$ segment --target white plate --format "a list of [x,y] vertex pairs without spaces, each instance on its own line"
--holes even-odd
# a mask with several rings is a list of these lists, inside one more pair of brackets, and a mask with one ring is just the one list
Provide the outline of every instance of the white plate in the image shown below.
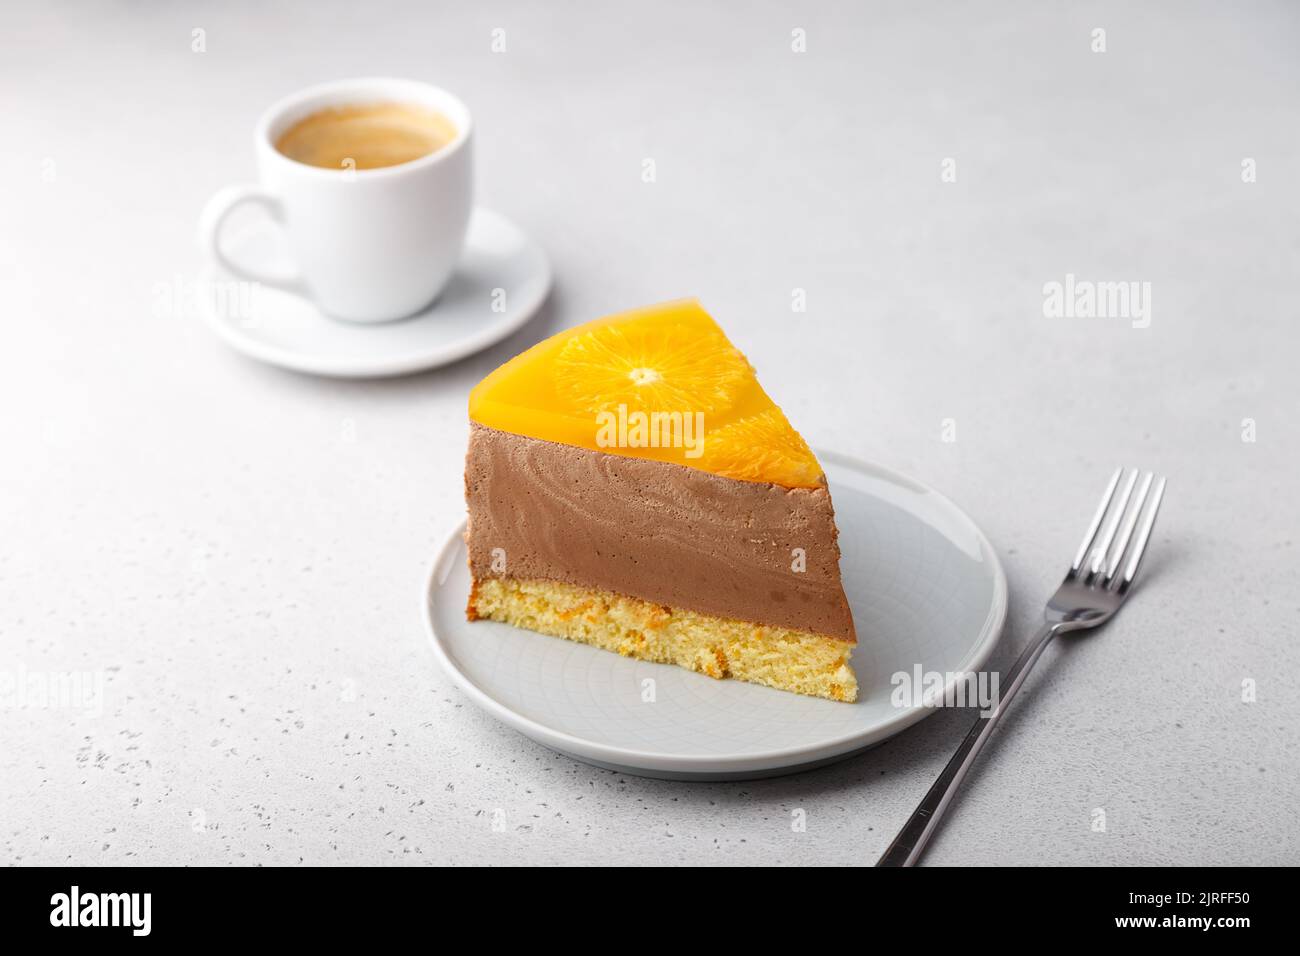
[[[431,307],[413,317],[388,323],[358,324],[329,319],[305,297],[264,285],[240,287],[221,270],[210,265],[201,276],[199,302],[204,319],[230,346],[256,359],[293,370],[332,377],[367,378],[403,375],[448,364],[494,344],[523,326],[543,302],[551,284],[551,270],[545,254],[516,224],[496,213],[479,207],[473,213],[461,262],[446,289]],[[230,257],[275,274],[288,274],[291,261],[273,224],[261,223],[230,240]]]
[[[933,710],[920,705],[901,707],[891,703],[892,674],[935,671],[956,674],[977,670],[986,662],[1000,634],[1006,614],[1006,578],[995,551],[970,518],[943,496],[892,471],[841,456],[818,452],[830,483],[840,535],[842,576],[860,641],[851,661],[860,683],[859,700],[853,704],[825,701],[732,680],[719,681],[673,666],[641,662],[591,647],[490,622],[466,622],[469,581],[462,525],[449,536],[434,564],[424,607],[435,654],[452,678],[475,703],[505,723],[542,744],[589,763],[634,774],[679,779],[738,779],[787,773],[839,759],[880,742],[922,719]],[[654,702],[642,701],[643,679],[655,679]]]

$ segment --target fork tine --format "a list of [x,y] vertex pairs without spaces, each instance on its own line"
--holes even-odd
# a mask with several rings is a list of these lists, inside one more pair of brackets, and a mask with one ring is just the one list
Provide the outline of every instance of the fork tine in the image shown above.
[[1126,587],[1131,585],[1136,575],[1145,552],[1162,500],[1166,484],[1166,479],[1162,477],[1156,487],[1153,498],[1146,515],[1123,576],[1121,587]]
[[1131,497],[1138,473],[1136,467],[1129,476],[1126,482],[1117,506],[1113,511],[1112,517],[1107,521],[1105,530],[1099,545],[1095,550],[1090,569],[1092,574],[1097,574],[1105,566],[1106,556]]
[[1147,472],[1144,476],[1140,488],[1123,524],[1121,533],[1117,537],[1106,566],[1104,578],[1108,582],[1113,578],[1120,565],[1142,511],[1154,478],[1153,472]]
[[1071,571],[1076,573],[1080,569],[1084,559],[1091,547],[1094,539],[1110,504],[1123,471],[1122,466],[1114,472],[1102,497],[1101,502],[1089,526],[1082,543],[1071,566]]

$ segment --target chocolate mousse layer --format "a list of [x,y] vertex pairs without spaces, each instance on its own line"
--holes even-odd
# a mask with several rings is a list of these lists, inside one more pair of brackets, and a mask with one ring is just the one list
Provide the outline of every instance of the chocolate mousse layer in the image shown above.
[[840,582],[837,535],[828,488],[792,488],[725,478],[676,464],[618,456],[516,435],[472,423],[465,477],[469,519],[466,535],[471,573],[476,580],[497,577],[550,580],[600,589],[700,613],[813,632],[849,642],[856,641],[851,613]]

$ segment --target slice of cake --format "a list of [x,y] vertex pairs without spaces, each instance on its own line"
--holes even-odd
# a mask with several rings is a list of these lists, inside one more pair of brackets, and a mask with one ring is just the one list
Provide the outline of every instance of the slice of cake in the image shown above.
[[858,683],[847,661],[856,642],[852,616],[841,585],[837,533],[827,481],[813,453],[759,384],[750,365],[696,301],[687,299],[599,319],[549,338],[501,366],[471,391],[471,430],[465,477],[469,519],[466,535],[472,581],[467,617],[502,622],[648,660],[839,701],[855,701]]

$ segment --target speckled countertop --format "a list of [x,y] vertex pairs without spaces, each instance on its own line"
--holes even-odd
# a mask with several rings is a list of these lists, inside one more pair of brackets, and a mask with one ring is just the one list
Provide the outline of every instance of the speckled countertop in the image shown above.
[[[740,19],[700,5],[480,4],[462,11],[317,2],[311,5],[9,10],[0,37],[0,100],[8,133],[0,159],[0,300],[5,304],[0,374],[0,672],[91,675],[94,706],[7,699],[0,711],[0,863],[862,863],[874,861],[959,741],[967,715],[943,711],[867,755],[802,776],[745,784],[683,785],[600,772],[544,750],[478,713],[434,666],[417,610],[433,547],[460,514],[466,390],[486,371],[554,329],[630,305],[695,293],[716,313],[810,440],[914,474],[965,506],[998,546],[1010,579],[1013,614],[994,663],[1006,664],[1024,640],[1079,530],[1068,502],[1089,501],[1118,461],[1162,469],[1172,480],[1144,591],[1107,631],[1048,651],[928,857],[932,863],[1300,863],[1300,715],[1292,679],[1300,662],[1300,474],[1296,210],[1300,196],[1300,12],[1283,2],[1236,11],[1212,4],[948,7],[769,4]],[[269,100],[312,81],[374,72],[430,79],[456,89],[477,112],[481,202],[521,221],[551,253],[559,286],[541,316],[507,342],[445,370],[396,381],[346,384],[283,373],[228,352],[195,318],[187,293],[200,262],[193,222],[213,189],[252,176],[250,126]],[[1043,286],[1066,278],[1150,282],[1150,322],[1045,316]],[[642,159],[656,160],[657,182],[642,182]]]

